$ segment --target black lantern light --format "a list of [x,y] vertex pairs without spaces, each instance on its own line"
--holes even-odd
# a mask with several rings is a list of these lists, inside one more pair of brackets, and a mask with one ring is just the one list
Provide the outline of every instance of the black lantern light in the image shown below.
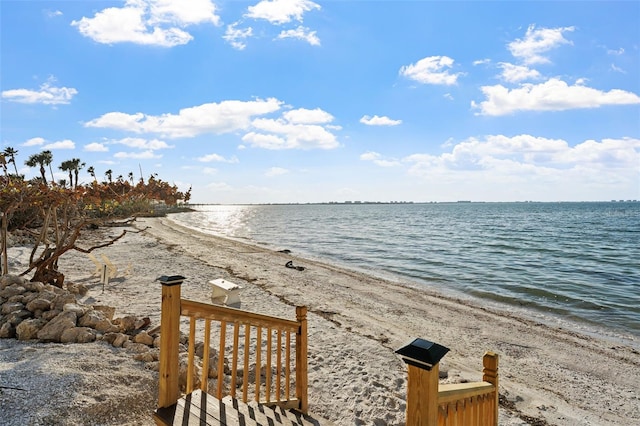
[[395,351],[395,353],[399,354],[407,364],[412,365],[427,370],[431,370],[433,366],[439,363],[439,362],[449,350],[449,349],[439,344],[422,339],[416,337],[416,339]]

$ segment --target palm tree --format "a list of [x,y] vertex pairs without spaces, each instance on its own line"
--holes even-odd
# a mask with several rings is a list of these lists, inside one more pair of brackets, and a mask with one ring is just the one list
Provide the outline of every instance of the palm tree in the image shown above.
[[8,157],[8,163],[13,163],[16,174],[18,177],[18,173],[17,166],[15,161],[15,157],[17,154],[19,152],[11,147],[7,147],[4,151],[5,156]]
[[79,170],[83,168],[86,164],[79,159],[74,157],[71,161],[72,171],[73,169],[75,180],[75,184],[71,180],[71,186],[73,186],[73,188],[77,188],[78,184],[78,180]]
[[49,157],[45,153],[46,151],[37,154],[33,154],[25,161],[25,165],[29,167],[34,167],[39,166],[42,182],[46,185],[47,183],[45,172],[45,164],[51,164],[46,162]]
[[63,171],[67,171],[69,175],[69,178],[70,186],[73,186],[73,179],[72,175],[73,167],[72,160],[67,160],[62,162],[62,163],[59,167],[59,169]]
[[95,173],[95,170],[93,166],[89,166],[91,167],[88,167],[87,172],[91,175],[95,182],[97,181]]
[[51,182],[54,183],[55,181],[51,164],[52,164],[53,158],[51,151],[47,150],[46,150],[42,152],[44,165],[49,166],[50,171],[51,175]]

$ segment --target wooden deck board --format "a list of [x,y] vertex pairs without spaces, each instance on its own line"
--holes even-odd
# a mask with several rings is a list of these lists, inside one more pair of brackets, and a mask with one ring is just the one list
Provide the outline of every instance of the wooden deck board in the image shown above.
[[272,408],[256,403],[248,405],[237,399],[228,396],[220,400],[200,390],[196,390],[190,394],[180,398],[176,404],[170,407],[157,409],[154,416],[158,425],[203,426],[270,426],[285,425],[289,426],[300,425],[308,426],[333,425],[328,421],[320,421],[316,419],[276,407]]

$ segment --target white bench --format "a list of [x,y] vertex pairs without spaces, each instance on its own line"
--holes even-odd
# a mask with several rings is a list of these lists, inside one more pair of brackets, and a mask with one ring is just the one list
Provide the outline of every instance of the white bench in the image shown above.
[[221,279],[209,280],[212,291],[211,299],[213,304],[220,304],[232,307],[239,308],[241,303],[240,301],[239,294],[242,289],[242,287],[234,283]]

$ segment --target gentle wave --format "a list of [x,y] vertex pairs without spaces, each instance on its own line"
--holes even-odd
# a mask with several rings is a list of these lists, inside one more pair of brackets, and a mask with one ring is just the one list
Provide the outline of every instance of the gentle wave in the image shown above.
[[173,215],[174,220],[202,231],[292,250],[300,255],[332,262],[378,275],[421,284],[464,297],[473,297],[512,308],[523,308],[540,316],[603,327],[623,335],[640,336],[640,203],[501,203],[301,205],[199,206],[195,212]]

